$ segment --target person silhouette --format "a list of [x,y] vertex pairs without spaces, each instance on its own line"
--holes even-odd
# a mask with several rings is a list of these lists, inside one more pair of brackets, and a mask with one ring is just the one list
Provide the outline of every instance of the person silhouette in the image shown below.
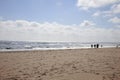
[[91,48],[93,48],[93,44],[91,44]]
[[96,48],[96,44],[94,44],[94,48]]
[[99,44],[96,44],[96,48],[99,48]]

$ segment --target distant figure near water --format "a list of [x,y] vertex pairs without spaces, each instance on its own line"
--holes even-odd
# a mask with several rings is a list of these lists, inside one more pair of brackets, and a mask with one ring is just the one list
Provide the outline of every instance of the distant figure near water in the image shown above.
[[94,44],[94,48],[96,48],[96,44]]
[[99,48],[99,44],[96,44],[96,48]]
[[91,44],[91,48],[94,48],[93,45],[94,44]]
[[99,44],[93,44],[92,43],[91,48],[99,48]]

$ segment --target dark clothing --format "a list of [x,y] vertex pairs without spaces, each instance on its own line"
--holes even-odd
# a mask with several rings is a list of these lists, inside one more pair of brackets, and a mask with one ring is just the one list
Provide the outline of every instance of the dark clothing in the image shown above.
[[91,45],[91,48],[93,48],[93,45]]
[[96,48],[99,48],[99,44],[98,45],[97,43]]

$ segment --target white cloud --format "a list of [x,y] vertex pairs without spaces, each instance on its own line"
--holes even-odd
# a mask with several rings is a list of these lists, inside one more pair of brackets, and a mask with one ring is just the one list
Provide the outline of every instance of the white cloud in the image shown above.
[[119,2],[120,0],[108,0],[110,1],[106,0],[78,0],[77,3],[77,5],[78,7],[83,9],[94,8],[102,7],[107,5],[112,4],[116,2]]
[[94,26],[96,24],[91,21],[85,20],[79,25],[82,26],[86,26],[84,27],[90,26]]
[[111,8],[111,13],[116,14],[120,13],[120,4],[114,4]]
[[120,29],[120,25],[116,25],[115,27],[119,29]]
[[102,12],[98,11],[96,12],[91,16],[95,16],[96,17],[101,15],[101,13]]
[[111,16],[109,17],[116,15],[116,14],[120,14],[120,4],[115,4],[111,6],[110,10],[100,12],[105,16],[109,16],[107,17]]
[[120,14],[120,2],[119,4],[117,3],[118,4],[113,4],[110,8],[109,10],[105,11],[99,11],[95,12],[92,16],[100,16],[100,15],[104,17],[111,17],[117,15],[115,14]]
[[[44,23],[32,22],[24,20],[18,20],[14,21],[11,20],[7,21],[0,21],[0,40],[17,40],[34,41],[75,41],[84,42],[88,42],[93,41],[91,42],[98,41],[120,41],[120,29],[109,29],[93,27],[95,26],[93,22],[85,20],[84,22],[79,25],[63,25],[55,22],[51,23],[47,22]],[[85,26],[89,26],[90,27],[85,27]]]
[[108,21],[116,24],[119,24],[120,22],[120,18],[116,17],[112,18]]

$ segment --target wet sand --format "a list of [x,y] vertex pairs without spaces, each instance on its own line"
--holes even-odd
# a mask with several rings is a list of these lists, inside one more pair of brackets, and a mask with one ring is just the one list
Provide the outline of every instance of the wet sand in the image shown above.
[[120,48],[103,48],[99,49],[82,49],[64,50],[56,50],[38,51],[20,51],[0,52],[0,80],[120,80]]

